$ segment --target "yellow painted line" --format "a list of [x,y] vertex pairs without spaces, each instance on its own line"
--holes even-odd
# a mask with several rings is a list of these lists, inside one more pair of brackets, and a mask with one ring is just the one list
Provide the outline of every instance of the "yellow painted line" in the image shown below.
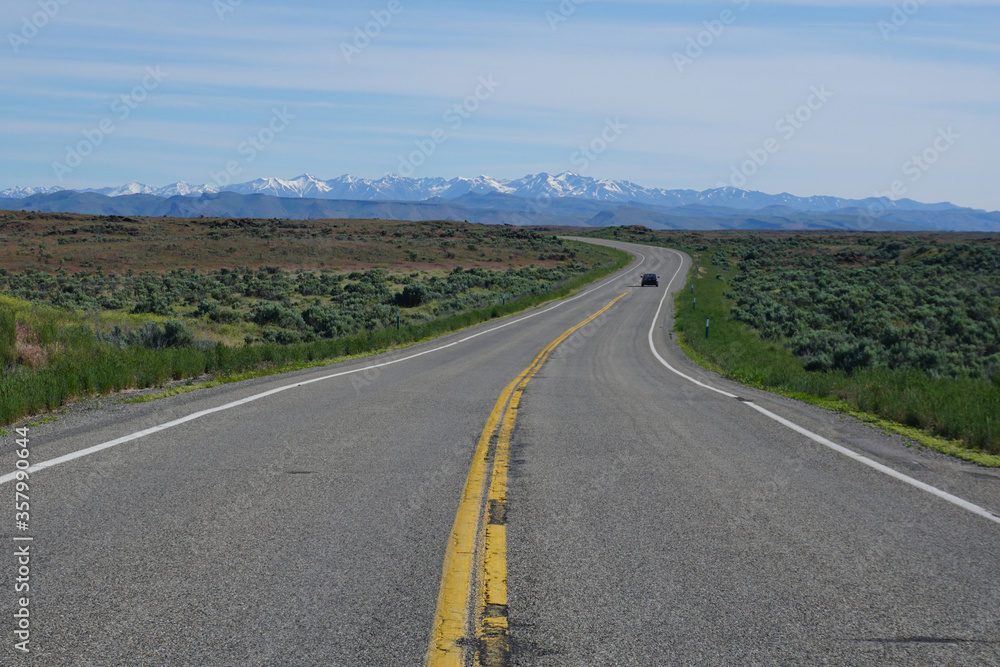
[[[528,382],[540,369],[552,351],[568,337],[604,313],[629,292],[624,292],[588,318],[569,329],[545,347],[531,363],[503,391],[494,406],[479,439],[447,546],[436,612],[425,662],[426,667],[464,667],[472,653],[477,664],[489,665],[495,661],[497,653],[507,651],[507,596],[506,527],[503,522],[490,522],[490,512],[505,512],[510,442],[520,398]],[[482,656],[474,649],[477,644],[483,645]]]
[[447,546],[431,642],[424,663],[430,667],[461,667],[465,665],[464,648],[458,642],[467,635],[471,589],[470,575],[473,570],[473,559],[489,454],[490,441],[504,407],[520,378],[519,376],[505,388],[490,414],[476,449]]

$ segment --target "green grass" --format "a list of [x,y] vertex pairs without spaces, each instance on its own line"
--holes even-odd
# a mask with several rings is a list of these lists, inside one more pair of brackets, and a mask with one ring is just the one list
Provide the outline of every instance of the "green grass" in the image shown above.
[[[879,369],[859,371],[849,375],[841,371],[811,372],[788,350],[778,344],[762,341],[757,332],[730,317],[731,302],[724,296],[733,270],[721,270],[707,262],[702,252],[693,267],[684,290],[677,295],[675,328],[683,348],[697,362],[743,384],[783,394],[850,413],[884,428],[916,437],[924,445],[983,465],[1000,466],[1000,386],[988,380],[973,379],[931,378],[919,371]],[[705,320],[710,319],[709,336],[705,337]],[[697,310],[692,307],[692,296],[697,296]]]
[[604,252],[604,260],[587,272],[570,279],[554,289],[501,303],[416,324],[364,332],[344,337],[291,344],[263,343],[234,347],[220,345],[151,349],[134,346],[123,348],[97,340],[92,327],[86,325],[86,316],[0,297],[0,327],[0,343],[8,339],[9,320],[28,324],[38,337],[38,344],[53,351],[47,365],[34,369],[19,364],[7,369],[0,378],[0,424],[10,424],[27,416],[54,410],[72,400],[129,389],[143,389],[162,386],[168,382],[211,375],[219,382],[229,378],[242,379],[400,347],[511,314],[564,296],[627,265],[632,257],[620,251]]

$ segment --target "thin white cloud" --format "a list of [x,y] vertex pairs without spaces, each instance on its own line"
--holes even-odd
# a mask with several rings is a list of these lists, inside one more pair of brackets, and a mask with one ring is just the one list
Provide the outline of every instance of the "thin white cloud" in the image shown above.
[[[381,6],[367,2],[279,4],[247,1],[221,21],[208,0],[143,5],[119,0],[71,3],[20,54],[2,53],[4,85],[18,94],[0,102],[7,166],[0,166],[0,184],[44,185],[51,177],[45,160],[109,113],[111,100],[141,83],[144,67],[160,65],[170,76],[78,173],[78,178],[118,182],[145,143],[158,159],[135,161],[130,177],[162,183],[183,178],[193,180],[222,158],[277,105],[293,107],[299,120],[277,146],[261,155],[250,171],[285,177],[305,170],[366,175],[393,169],[399,154],[441,124],[444,110],[474,92],[479,76],[492,76],[503,84],[428,163],[429,173],[494,173],[534,165],[529,171],[568,168],[569,156],[608,116],[621,116],[631,127],[591,169],[603,175],[668,187],[710,187],[774,131],[775,121],[804,102],[812,85],[828,85],[836,96],[755,175],[749,187],[862,195],[885,182],[941,126],[960,125],[967,139],[913,186],[911,194],[1000,208],[991,180],[1000,124],[999,48],[991,38],[1000,21],[988,2],[930,2],[886,41],[875,24],[893,11],[888,2],[790,2],[756,0],[681,73],[672,57],[729,3],[621,2],[590,0],[554,31],[544,16],[559,3],[544,1],[482,6],[453,2],[412,3],[348,64],[340,45]],[[11,0],[0,11],[0,20],[13,27],[36,3]]]

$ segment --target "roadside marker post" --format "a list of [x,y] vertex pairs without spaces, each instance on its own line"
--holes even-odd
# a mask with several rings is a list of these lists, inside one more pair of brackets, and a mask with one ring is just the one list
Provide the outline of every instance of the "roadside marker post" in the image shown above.
[[708,339],[709,335],[709,333],[710,319],[706,319],[706,321],[705,338]]

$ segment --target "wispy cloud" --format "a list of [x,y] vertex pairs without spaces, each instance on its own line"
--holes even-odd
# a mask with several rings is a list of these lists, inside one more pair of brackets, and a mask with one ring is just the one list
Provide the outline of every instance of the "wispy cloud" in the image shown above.
[[[991,2],[924,2],[886,39],[877,23],[892,19],[893,3],[767,1],[698,3],[588,0],[554,30],[546,16],[560,4],[544,0],[491,4],[399,0],[401,9],[368,47],[347,63],[340,47],[387,6],[387,2],[242,2],[221,18],[210,0],[184,0],[140,5],[119,0],[68,2],[26,45],[0,53],[5,96],[0,102],[0,136],[6,158],[0,166],[0,185],[53,185],[52,163],[108,113],[115,99],[139,84],[145,67],[160,66],[171,74],[63,184],[102,185],[133,179],[159,184],[179,180],[200,181],[280,104],[296,110],[296,122],[247,168],[246,177],[299,174],[376,176],[395,168],[414,142],[441,126],[447,108],[472,93],[479,76],[492,76],[504,84],[419,167],[425,175],[493,174],[502,177],[571,169],[570,156],[612,115],[627,119],[631,129],[588,166],[590,175],[628,179],[651,186],[708,188],[725,179],[732,163],[773,134],[776,121],[801,104],[811,85],[826,84],[837,96],[757,172],[748,188],[864,197],[880,186],[943,125],[961,126],[964,140],[907,196],[1000,209],[992,178],[994,157],[1000,150],[1000,48],[996,44],[1000,10]],[[701,39],[703,53],[681,72],[671,56],[713,25],[727,9],[735,13],[722,32]],[[36,1],[13,0],[0,8],[0,24],[12,35],[39,9]]]

